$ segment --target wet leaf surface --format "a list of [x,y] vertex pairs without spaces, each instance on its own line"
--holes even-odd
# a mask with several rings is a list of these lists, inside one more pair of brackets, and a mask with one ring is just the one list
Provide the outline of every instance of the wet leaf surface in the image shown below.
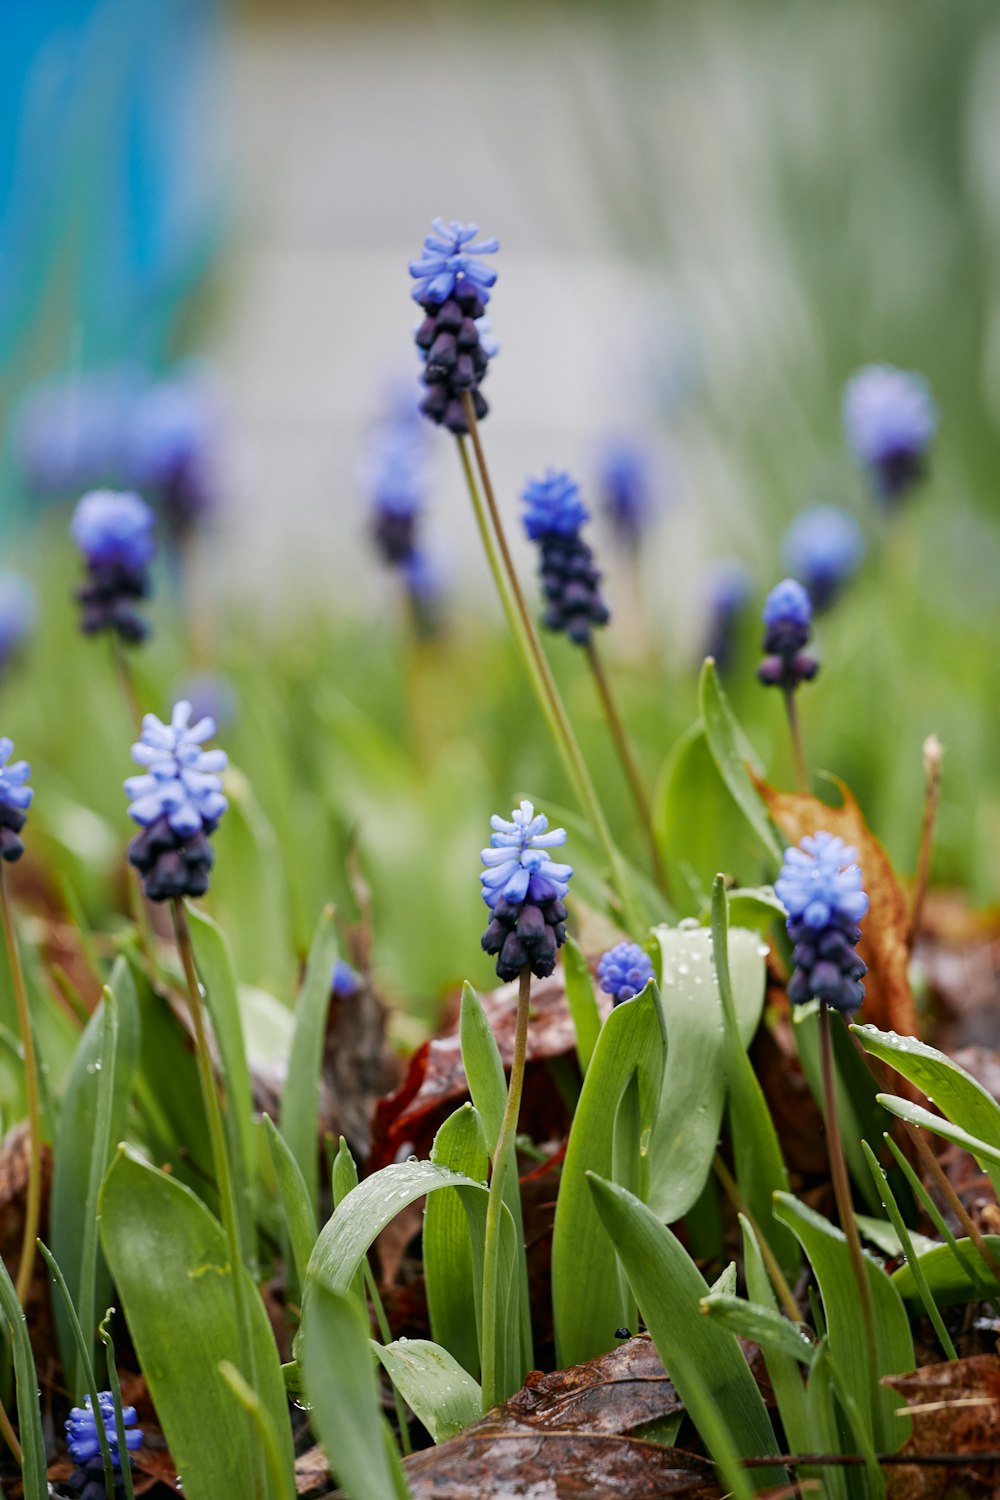
[[918,1031],[917,1015],[908,975],[909,910],[905,894],[883,847],[869,829],[853,795],[841,781],[834,782],[843,798],[840,807],[832,807],[809,795],[782,792],[755,777],[755,784],[777,826],[792,844],[822,829],[842,838],[856,849],[870,903],[869,913],[863,923],[859,951],[868,966],[862,1019],[881,1028],[915,1036]]
[[930,1465],[904,1466],[889,1472],[889,1500],[945,1500],[952,1496],[994,1496],[1000,1477],[1000,1462],[975,1462],[975,1453],[1000,1451],[1000,1359],[993,1353],[920,1368],[910,1374],[888,1377],[882,1382],[898,1393],[910,1409],[913,1425],[911,1436],[902,1451],[908,1454],[968,1454],[969,1466],[947,1467]]

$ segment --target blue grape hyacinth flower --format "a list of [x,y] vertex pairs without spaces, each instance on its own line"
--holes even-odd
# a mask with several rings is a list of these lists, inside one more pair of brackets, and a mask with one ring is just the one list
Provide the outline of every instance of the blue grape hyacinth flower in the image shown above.
[[419,518],[426,504],[430,483],[427,442],[415,399],[411,409],[396,404],[386,419],[378,423],[372,433],[361,467],[361,481],[370,505],[370,531],[375,547],[388,567],[405,567],[411,560],[416,549]]
[[924,475],[928,452],[937,427],[937,410],[924,376],[887,365],[871,365],[860,369],[846,384],[843,399],[843,421],[847,442],[858,463],[868,472],[877,495],[887,502],[895,502]]
[[536,813],[531,802],[523,800],[508,820],[493,815],[490,847],[482,851],[483,871],[481,875],[482,896],[492,915],[482,939],[483,950],[497,955],[496,972],[503,981],[515,980],[526,965],[536,977],[546,977],[554,971],[558,948],[566,941],[566,910],[564,903],[573,871],[571,866],[553,862],[548,851],[567,842],[565,829],[549,829],[547,817]]
[[709,570],[706,582],[707,620],[705,631],[703,656],[712,657],[719,673],[725,673],[730,666],[740,622],[752,594],[752,580],[748,568],[737,559],[719,559]]
[[491,331],[483,326],[484,315],[497,272],[478,258],[498,251],[500,242],[494,238],[477,241],[478,226],[434,219],[433,233],[425,238],[423,258],[410,263],[410,274],[416,279],[411,293],[426,315],[416,330],[415,340],[423,365],[422,380],[427,390],[420,409],[427,418],[460,436],[469,430],[463,395],[469,395],[477,421],[488,413],[488,405],[480,390],[491,356],[498,347]]
[[580,496],[579,487],[567,472],[549,469],[541,479],[529,479],[521,495],[524,505],[523,522],[528,538],[539,544],[539,575],[545,602],[542,623],[549,630],[563,632],[577,645],[589,645],[593,628],[606,625],[611,616],[600,590],[601,572],[594,563],[592,550],[580,535],[580,528],[589,518],[589,513]]
[[803,837],[798,846],[789,848],[774,890],[787,909],[787,930],[792,941],[794,970],[788,984],[788,999],[796,1005],[817,999],[848,1015],[860,1007],[865,992],[861,981],[868,969],[855,948],[861,934],[859,924],[870,907],[854,848],[826,831]]
[[203,750],[204,742],[215,733],[215,721],[208,716],[191,725],[191,704],[184,700],[175,705],[169,726],[152,714],[145,715],[141,740],[132,747],[132,757],[145,771],[127,779],[123,786],[131,801],[128,813],[143,829],[129,844],[128,859],[140,873],[145,891],[150,900],[161,901],[186,895],[201,896],[207,891],[214,855],[208,840],[229,804],[222,792],[221,774],[228,762],[224,750]]
[[0,740],[0,857],[9,862],[14,862],[20,858],[25,850],[21,835],[34,794],[33,790],[27,783],[31,773],[29,763],[23,760],[10,763],[10,758],[13,753],[13,741],[4,735]]
[[642,948],[636,943],[621,942],[603,954],[598,965],[598,979],[601,990],[610,995],[615,1006],[632,999],[644,989],[654,973],[652,961]]
[[217,489],[212,470],[212,456],[218,419],[213,401],[203,380],[193,375],[178,374],[169,379],[154,383],[140,395],[131,427],[128,463],[131,482],[141,489],[154,491],[171,534],[181,540],[215,509]]
[[70,535],[82,553],[89,576],[87,583],[75,594],[82,607],[81,627],[87,635],[110,629],[132,644],[144,640],[149,626],[134,606],[152,592],[148,568],[156,553],[154,511],[135,493],[124,491],[97,490],[87,494],[77,504],[70,526]]
[[356,995],[360,989],[362,984],[361,977],[351,964],[339,956],[334,965],[331,975],[331,994],[338,999],[348,999]]
[[608,441],[600,454],[598,468],[598,487],[603,510],[620,545],[633,552],[637,550],[655,512],[650,458],[648,452],[639,443],[621,438]]
[[773,588],[767,597],[762,614],[765,630],[763,648],[767,655],[758,668],[758,678],[763,684],[782,687],[786,692],[794,691],[801,681],[813,679],[819,670],[818,663],[804,651],[811,633],[813,610],[809,595],[801,584],[792,579],[785,579]]
[[[77,1466],[67,1482],[81,1500],[103,1500],[107,1493],[96,1418],[93,1411],[91,1397],[87,1394],[84,1407],[73,1407],[65,1424],[70,1455]],[[106,1434],[115,1476],[115,1496],[126,1493],[121,1477],[122,1456],[119,1450],[113,1398],[106,1390],[98,1395],[100,1421]],[[126,1457],[130,1467],[132,1462],[131,1454],[142,1445],[143,1436],[134,1406],[125,1406],[121,1411],[125,1430]]]
[[784,557],[793,574],[805,586],[816,612],[829,608],[858,567],[864,555],[865,541],[859,524],[849,513],[834,505],[819,505],[801,512],[788,527],[783,544]]

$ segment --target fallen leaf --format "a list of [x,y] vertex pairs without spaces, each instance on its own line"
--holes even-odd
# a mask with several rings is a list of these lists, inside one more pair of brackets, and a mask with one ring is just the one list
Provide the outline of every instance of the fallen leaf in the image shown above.
[[990,1354],[920,1368],[909,1374],[885,1377],[882,1383],[900,1393],[909,1408],[914,1428],[902,1452],[908,1454],[969,1454],[968,1466],[947,1467],[930,1465],[903,1466],[889,1470],[889,1500],[944,1500],[950,1496],[992,1496],[1000,1479],[1000,1462],[975,1462],[976,1451],[996,1452],[1000,1447],[1000,1357]]
[[843,783],[833,779],[843,799],[840,807],[831,807],[811,795],[781,792],[754,775],[754,783],[775,823],[792,843],[798,843],[802,837],[823,830],[842,838],[856,850],[870,904],[868,916],[863,922],[859,951],[869,968],[861,1019],[880,1028],[916,1036],[918,1029],[917,1014],[908,976],[909,953],[908,940],[910,917],[906,898],[885,850],[869,829],[853,795]]
[[[438,1125],[468,1092],[457,1022],[449,1032],[424,1044],[412,1057],[405,1079],[396,1092],[379,1101],[375,1113],[368,1170],[372,1172],[409,1154],[426,1155]],[[535,982],[532,988],[527,1051],[528,1065],[567,1055],[575,1051],[575,1034],[560,970],[550,978]],[[515,982],[481,997],[505,1066],[509,1068],[512,1058],[518,986]],[[537,1140],[558,1139],[563,1133],[564,1114],[555,1088],[531,1089],[526,1083],[524,1099],[538,1113],[535,1119],[522,1118],[523,1127]],[[604,1016],[611,1010],[611,998],[599,992],[598,999]]]
[[324,1453],[318,1444],[296,1457],[295,1463],[295,1483],[297,1496],[311,1496],[318,1490],[329,1491],[331,1477]]

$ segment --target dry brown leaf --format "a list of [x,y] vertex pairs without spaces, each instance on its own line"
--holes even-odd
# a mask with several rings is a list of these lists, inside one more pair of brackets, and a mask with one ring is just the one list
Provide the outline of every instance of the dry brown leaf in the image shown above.
[[840,837],[856,849],[870,903],[869,913],[863,923],[859,951],[868,966],[862,1019],[883,1029],[913,1035],[917,1033],[917,1015],[908,975],[909,910],[905,896],[884,848],[870,831],[854,797],[844,783],[834,780],[842,796],[841,807],[831,807],[810,795],[781,792],[755,776],[754,782],[775,824],[793,844],[803,837],[823,830]]
[[901,1394],[910,1410],[913,1426],[911,1435],[902,1452],[906,1454],[969,1454],[969,1466],[948,1467],[928,1465],[899,1467],[889,1471],[889,1500],[943,1500],[952,1495],[972,1498],[995,1495],[1000,1476],[1000,1463],[974,1460],[977,1451],[995,1453],[1000,1447],[1000,1357],[990,1354],[924,1367],[906,1375],[885,1377],[883,1383]]

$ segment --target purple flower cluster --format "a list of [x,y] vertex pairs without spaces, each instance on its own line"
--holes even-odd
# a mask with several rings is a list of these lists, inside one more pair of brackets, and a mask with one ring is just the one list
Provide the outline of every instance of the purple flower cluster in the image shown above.
[[24,845],[20,835],[26,821],[27,813],[33,798],[33,790],[27,783],[31,773],[29,763],[23,760],[9,764],[13,750],[13,741],[4,735],[0,740],[0,857],[9,862],[17,861],[24,852]]
[[843,509],[830,505],[819,505],[801,512],[792,523],[785,535],[783,549],[786,561],[795,577],[804,585],[817,612],[828,609],[861,562],[865,549],[864,537],[857,521]]
[[[106,1489],[97,1423],[90,1396],[86,1394],[84,1407],[73,1407],[65,1424],[69,1454],[78,1466],[68,1481],[81,1500],[104,1500]],[[106,1435],[114,1470],[119,1474],[123,1465],[119,1449],[113,1398],[110,1392],[99,1392],[99,1416]],[[138,1416],[134,1406],[125,1406],[122,1410],[127,1455],[131,1465],[131,1453],[139,1448],[144,1440],[142,1430],[137,1426]],[[116,1479],[115,1490],[117,1496],[122,1482]]]
[[853,1013],[862,1003],[864,991],[861,981],[868,969],[856,951],[861,922],[869,907],[855,850],[839,838],[824,831],[803,837],[798,847],[789,848],[774,890],[787,910],[787,929],[793,944],[794,970],[788,984],[788,997],[793,1004],[802,1004],[816,998],[845,1013]]
[[152,714],[145,715],[141,740],[131,748],[133,760],[145,769],[143,774],[128,778],[123,786],[131,801],[128,813],[143,829],[129,844],[128,860],[139,870],[148,899],[159,901],[186,895],[201,896],[207,891],[214,854],[208,841],[229,803],[222,793],[221,773],[228,763],[224,750],[203,750],[203,743],[215,733],[215,722],[208,716],[191,726],[191,705],[184,700],[175,705],[169,726]]
[[580,528],[589,518],[589,513],[580,496],[578,485],[567,472],[548,470],[543,478],[528,481],[521,497],[525,505],[523,520],[528,537],[540,545],[539,575],[546,604],[541,623],[549,630],[565,632],[576,645],[587,645],[591,638],[592,628],[606,625],[611,616],[600,591],[601,573],[594,563],[592,550],[580,535]]
[[598,980],[601,989],[612,997],[615,1006],[632,999],[641,992],[654,975],[652,960],[638,944],[621,942],[603,954],[598,965]]
[[422,378],[427,391],[420,409],[427,418],[459,435],[468,431],[462,395],[470,396],[477,420],[487,415],[488,406],[479,389],[496,345],[491,332],[483,326],[485,308],[498,273],[478,258],[497,252],[500,243],[494,238],[477,241],[478,226],[439,219],[432,221],[433,233],[425,238],[423,258],[410,263],[410,273],[415,279],[412,295],[426,313],[416,332],[415,341],[424,364]]
[[819,670],[818,663],[804,649],[810,637],[812,621],[812,605],[808,594],[801,584],[791,579],[785,579],[770,592],[765,602],[762,616],[765,627],[763,646],[765,658],[758,668],[758,678],[765,685],[779,686],[787,692],[794,690],[801,681],[813,678]]
[[598,487],[604,512],[620,545],[631,551],[637,550],[655,509],[648,453],[635,442],[620,439],[607,442],[600,457],[598,472]]
[[847,442],[857,461],[867,472],[877,495],[887,503],[897,501],[924,475],[929,448],[937,426],[937,411],[926,380],[919,374],[903,371],[888,365],[871,365],[861,369],[847,382],[843,398],[843,419]]
[[82,607],[81,627],[86,635],[112,629],[126,642],[138,643],[148,635],[148,625],[135,606],[152,592],[149,566],[155,556],[154,513],[136,493],[97,489],[85,495],[76,506],[70,527],[71,536],[83,555],[89,581],[78,589],[76,596]]
[[532,803],[524,800],[508,820],[493,815],[490,847],[482,851],[483,871],[481,875],[482,896],[492,915],[481,942],[486,953],[497,954],[496,972],[503,981],[515,979],[527,964],[538,978],[554,972],[557,951],[566,938],[566,909],[564,903],[573,871],[569,865],[553,863],[548,851],[567,842],[564,828],[549,830],[546,816],[536,815]]

